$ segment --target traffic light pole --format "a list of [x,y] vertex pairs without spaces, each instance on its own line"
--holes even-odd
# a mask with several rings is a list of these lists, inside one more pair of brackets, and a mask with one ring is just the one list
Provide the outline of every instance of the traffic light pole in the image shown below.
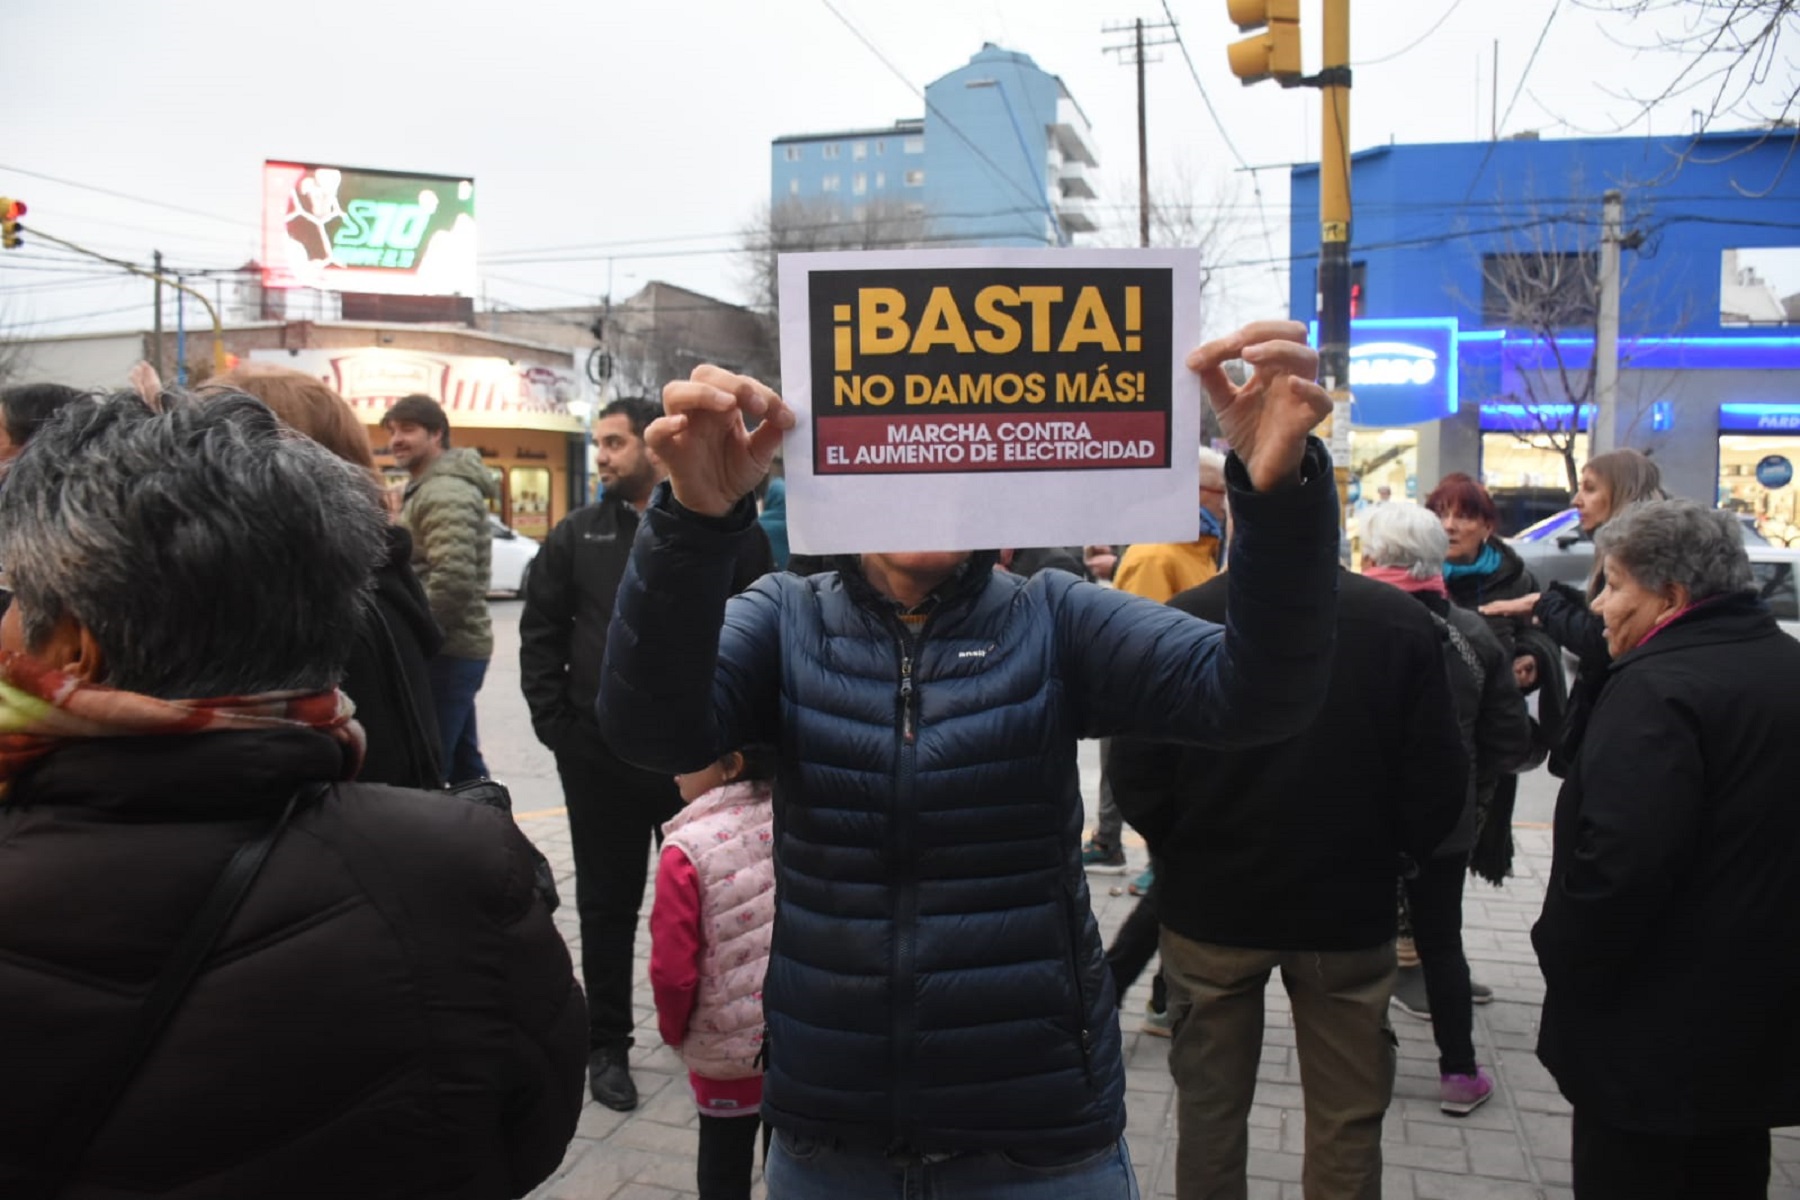
[[[223,339],[222,322],[217,308],[201,290],[169,277],[156,270],[149,270],[128,262],[112,258],[65,240],[51,236],[33,227],[29,232],[35,237],[109,264],[135,275],[153,280],[160,286],[167,286],[198,300],[207,313],[213,328],[213,372],[215,376],[224,374],[229,367]],[[159,332],[155,348],[157,359],[161,354],[161,338]],[[157,323],[160,331],[160,302],[157,308]],[[160,252],[155,260],[160,267]]]
[[1321,90],[1323,110],[1320,179],[1321,252],[1318,272],[1321,379],[1332,399],[1331,448],[1341,507],[1347,505],[1350,468],[1350,408],[1349,367],[1351,300],[1351,265],[1349,253],[1352,212],[1350,185],[1349,127],[1350,115],[1349,0],[1323,0],[1323,66],[1315,81]]

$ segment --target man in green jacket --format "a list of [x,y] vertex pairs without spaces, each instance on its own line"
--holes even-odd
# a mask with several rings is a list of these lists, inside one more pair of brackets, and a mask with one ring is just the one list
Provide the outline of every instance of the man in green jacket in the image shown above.
[[442,407],[428,396],[417,394],[400,399],[383,418],[393,458],[412,475],[404,494],[402,517],[414,537],[412,564],[445,637],[442,651],[428,664],[449,783],[459,783],[488,776],[478,745],[475,699],[484,679],[494,643],[486,598],[492,553],[487,503],[498,495],[492,478],[474,449],[450,449],[450,426]]

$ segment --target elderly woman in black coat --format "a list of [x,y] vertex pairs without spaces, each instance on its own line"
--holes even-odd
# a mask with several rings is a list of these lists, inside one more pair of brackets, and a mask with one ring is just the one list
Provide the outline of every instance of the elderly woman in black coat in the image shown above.
[[567,951],[534,887],[532,849],[506,813],[439,794],[354,782],[364,736],[338,686],[384,536],[372,477],[287,429],[256,399],[229,393],[202,405],[172,396],[161,413],[129,394],[63,416],[35,436],[0,492],[0,549],[16,591],[0,637],[0,1196],[223,1198],[500,1200],[525,1194],[558,1166],[579,1114],[586,1048],[584,1007]]
[[[1532,933],[1547,987],[1538,1052],[1574,1108],[1573,1182],[1578,1200],[1704,1196],[1724,1200],[1767,1194],[1771,1127],[1800,1124],[1800,859],[1800,806],[1793,801],[1800,766],[1800,644],[1786,636],[1750,589],[1751,573],[1735,517],[1682,500],[1643,502],[1611,521],[1596,538],[1605,584],[1593,601],[1614,659],[1556,810],[1554,859],[1544,910]],[[1713,1004],[1725,979],[1732,990],[1729,1012]]]

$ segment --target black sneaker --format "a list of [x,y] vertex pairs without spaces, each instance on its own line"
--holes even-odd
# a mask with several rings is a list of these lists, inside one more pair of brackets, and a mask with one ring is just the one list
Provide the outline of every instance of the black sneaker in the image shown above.
[[1117,845],[1108,846],[1092,838],[1083,844],[1081,852],[1081,861],[1085,870],[1092,873],[1122,875],[1127,871],[1126,858],[1122,847]]
[[628,1048],[601,1048],[591,1051],[588,1066],[590,1091],[595,1101],[612,1110],[626,1112],[636,1108],[639,1099],[637,1090],[628,1070]]
[[1422,967],[1415,966],[1398,968],[1392,996],[1393,1004],[1409,1015],[1422,1020],[1430,1020],[1430,1007]]
[[1471,997],[1473,1005],[1482,1005],[1491,1004],[1494,1000],[1494,993],[1492,988],[1482,983],[1471,981]]

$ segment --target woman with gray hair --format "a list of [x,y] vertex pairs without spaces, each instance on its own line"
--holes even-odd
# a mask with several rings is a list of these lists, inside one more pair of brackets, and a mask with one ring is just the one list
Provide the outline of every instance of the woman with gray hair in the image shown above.
[[[1573,1176],[1579,1200],[1707,1196],[1711,1200],[1764,1197],[1769,1182],[1770,1127],[1800,1124],[1800,871],[1800,807],[1793,799],[1800,757],[1800,649],[1750,589],[1752,578],[1736,518],[1682,499],[1636,504],[1599,531],[1603,586],[1593,603],[1613,659],[1578,755],[1556,804],[1553,862],[1543,911],[1531,934],[1547,986],[1537,1052],[1574,1109]],[[1710,1006],[1722,978],[1731,982],[1731,1011],[1721,1017]]]
[[0,554],[10,566],[16,600],[0,624],[0,1056],[0,1194],[9,1197],[449,1197],[483,1200],[522,1195],[556,1168],[578,1117],[586,1046],[584,1010],[567,951],[533,885],[531,849],[505,813],[423,792],[353,783],[364,739],[338,683],[384,542],[373,479],[285,428],[254,398],[227,393],[204,405],[168,395],[160,413],[129,393],[64,415],[35,436],[0,493]]
[[1405,1010],[1428,1014],[1440,1055],[1440,1108],[1451,1115],[1466,1115],[1492,1096],[1493,1079],[1477,1063],[1473,1042],[1473,987],[1462,941],[1462,901],[1464,882],[1479,823],[1487,817],[1498,777],[1527,765],[1532,753],[1532,726],[1505,649],[1481,617],[1450,602],[1442,571],[1450,543],[1438,516],[1416,505],[1390,502],[1369,512],[1363,537],[1364,575],[1406,590],[1430,612],[1440,627],[1464,751],[1471,764],[1460,820],[1450,836],[1403,883],[1407,916],[1420,965],[1400,968],[1395,990]]

